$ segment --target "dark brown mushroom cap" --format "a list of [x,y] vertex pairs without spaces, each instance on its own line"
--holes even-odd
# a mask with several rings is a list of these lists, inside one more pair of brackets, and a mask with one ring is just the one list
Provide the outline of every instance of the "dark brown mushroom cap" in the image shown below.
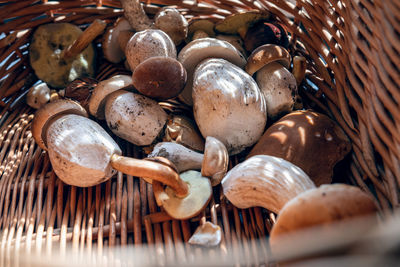
[[326,183],[330,183],[333,175],[333,168],[338,161],[342,160],[351,149],[351,145],[349,140],[342,129],[333,121],[325,115],[308,110],[306,111],[295,111],[285,116],[268,128],[248,156],[248,158],[255,155],[268,155],[282,158],[301,168],[306,173],[307,173],[317,186]]
[[58,99],[47,104],[37,111],[33,120],[32,125],[32,134],[36,142],[42,149],[47,150],[46,139],[46,130],[50,124],[52,120],[63,114],[74,114],[86,117],[88,117],[86,110],[78,103],[72,100]]
[[324,185],[318,188],[312,189],[300,194],[285,204],[279,214],[276,222],[272,229],[270,237],[271,246],[276,248],[284,235],[303,229],[315,226],[324,226],[324,231],[334,231],[336,227],[330,227],[329,224],[362,216],[373,214],[378,210],[372,198],[358,187],[342,184],[333,184],[331,185]]
[[136,67],[132,75],[132,81],[135,88],[141,93],[146,96],[160,100],[164,100],[172,98],[178,95],[183,89],[186,83],[187,77],[186,71],[182,64],[175,59],[168,57],[153,57],[144,61]]

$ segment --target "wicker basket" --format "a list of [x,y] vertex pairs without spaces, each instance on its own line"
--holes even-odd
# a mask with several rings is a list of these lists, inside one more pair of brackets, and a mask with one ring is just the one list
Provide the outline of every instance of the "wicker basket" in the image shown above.
[[[267,253],[267,244],[263,242],[256,244],[255,240],[267,236],[274,222],[274,214],[260,208],[241,210],[234,207],[225,200],[220,189],[215,190],[214,197],[202,216],[189,220],[181,221],[173,220],[158,209],[153,196],[152,187],[141,180],[118,173],[117,178],[95,187],[82,189],[63,184],[52,171],[48,156],[34,142],[30,129],[34,111],[25,104],[24,97],[32,84],[36,81],[28,59],[28,47],[30,38],[35,27],[50,22],[70,22],[85,27],[95,19],[100,18],[110,24],[123,13],[119,1],[108,0],[98,1],[77,0],[53,2],[49,1],[22,0],[18,1],[0,1],[0,134],[0,240],[2,248],[16,248],[25,247],[27,251],[36,249],[50,251],[71,245],[74,250],[99,251],[103,248],[131,244],[154,244],[159,258],[185,258],[192,253],[203,253],[185,244],[200,220],[207,218],[223,228],[223,242],[213,253],[225,253],[229,247],[240,242],[247,244],[245,256],[251,258],[260,251]],[[148,14],[155,14],[161,5],[176,5],[186,17],[203,16],[218,20],[232,13],[247,9],[269,10],[285,26],[291,35],[290,51],[307,57],[308,64],[307,81],[302,84],[300,91],[306,107],[323,112],[336,120],[352,141],[352,152],[343,165],[342,181],[357,185],[374,197],[383,214],[388,214],[399,205],[400,165],[400,119],[399,115],[400,85],[400,2],[396,0],[377,1],[357,0],[328,1],[236,0],[207,0],[191,1],[156,0],[147,2],[145,9]],[[101,80],[124,71],[121,66],[102,61],[96,78]],[[119,139],[126,155],[142,158],[141,150]],[[180,109],[181,105],[172,103],[169,108]],[[231,161],[234,166],[239,160],[235,157]]]

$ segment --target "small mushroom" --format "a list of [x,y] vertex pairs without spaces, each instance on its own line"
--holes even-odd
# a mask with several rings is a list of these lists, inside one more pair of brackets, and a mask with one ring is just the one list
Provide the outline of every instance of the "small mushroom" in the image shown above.
[[125,53],[131,70],[134,71],[137,66],[142,62],[147,59],[151,57],[159,56],[166,57],[170,57],[176,59],[177,53],[175,46],[171,38],[167,34],[160,30],[156,29],[147,29],[147,30],[136,32],[128,42],[125,49]]
[[223,59],[206,59],[196,69],[194,75],[193,89],[194,115],[197,124],[203,136],[213,136],[222,142],[227,148],[230,155],[236,154],[255,143],[261,136],[264,130],[267,119],[267,113],[264,98],[253,78],[237,66]]
[[67,23],[52,23],[39,26],[34,33],[29,49],[29,57],[31,65],[39,79],[47,83],[50,87],[63,88],[77,78],[81,77],[94,75],[94,49],[91,43],[105,28],[105,22],[96,19],[83,33],[77,26]]
[[199,153],[189,149],[179,144],[168,142],[164,142],[158,143],[147,157],[164,157],[171,161],[177,168],[180,173],[188,170],[201,170],[202,176],[211,178],[212,187],[218,185],[226,173],[228,168],[229,158],[226,148],[218,139],[208,136],[206,139],[204,154]]
[[209,180],[194,173],[183,174],[181,179],[172,163],[166,159],[148,160],[140,160],[121,156],[121,151],[117,144],[99,124],[87,118],[87,113],[78,103],[71,100],[57,100],[46,105],[35,114],[32,126],[32,133],[37,143],[49,153],[49,157],[54,170],[58,177],[67,184],[83,187],[96,185],[109,179],[117,170],[129,175],[152,179],[157,202],[163,205],[168,214],[176,219],[189,218],[198,214],[204,209],[212,195],[212,188]]
[[160,11],[156,14],[154,19],[155,23],[155,27],[163,31],[169,35],[173,41],[176,46],[180,44],[186,37],[188,32],[188,23],[184,16],[180,14],[180,13],[177,9],[169,7],[161,8]]
[[285,116],[268,128],[249,154],[248,157],[256,155],[268,155],[282,158],[294,164],[302,169],[313,180],[316,185],[320,185],[326,183],[331,183],[332,179],[334,166],[348,154],[351,148],[351,144],[344,132],[335,122],[325,115],[308,110],[306,111],[295,111]]
[[133,31],[132,27],[126,19],[120,16],[116,21],[111,29],[108,30],[104,36],[102,44],[103,53],[105,58],[109,61],[113,63],[118,63],[122,61],[125,57],[125,47],[122,48],[120,45],[119,40],[122,32]]
[[204,149],[204,140],[199,131],[197,126],[194,121],[182,115],[177,115],[175,114],[168,118],[163,139],[163,141],[170,142],[174,142],[185,146],[193,150],[202,152]]
[[132,84],[132,80],[131,76],[127,75],[116,75],[108,79],[100,82],[95,87],[89,100],[89,108],[90,114],[101,120],[105,120],[105,105],[107,97],[111,93],[121,89],[129,86]]
[[144,96],[123,90],[119,90],[112,93],[107,97],[107,100],[105,106],[105,115],[107,123],[112,132],[118,136],[136,145],[142,146],[149,145],[155,141],[162,131],[167,120],[167,115],[165,112],[157,102]]
[[262,155],[258,155],[252,157],[237,165],[228,172],[221,182],[224,194],[231,203],[237,207],[242,209],[259,206],[278,214],[284,205],[289,201],[301,193],[308,190],[315,188],[314,184],[307,175],[298,167],[283,159],[271,156]]
[[215,37],[214,26],[216,25],[211,21],[206,19],[200,18],[191,18],[188,22],[188,35],[187,33],[186,43],[190,43],[193,39],[194,40],[201,38],[212,37],[210,38]]
[[185,69],[180,62],[173,58],[165,57],[151,57],[139,64],[135,69],[132,75],[132,83],[137,90],[144,95],[159,100],[164,100],[172,98],[178,95],[183,89],[186,83],[187,76]]
[[259,22],[250,27],[246,33],[244,37],[244,45],[247,51],[250,53],[258,47],[267,44],[272,44],[279,45],[287,49],[289,43],[287,33],[285,29],[278,23],[259,21]]
[[38,109],[45,104],[50,101],[50,89],[47,85],[46,83],[40,83],[35,85],[30,88],[26,97],[27,104],[33,108]]
[[269,13],[262,12],[258,10],[247,10],[249,11],[238,12],[227,17],[223,20],[219,22],[215,26],[215,31],[226,34],[239,34],[243,39],[245,36],[248,28],[259,21],[263,21],[269,19]]
[[210,222],[204,222],[198,226],[194,233],[190,238],[188,242],[188,243],[192,245],[196,245],[206,247],[214,247],[219,245],[222,239],[222,232],[221,227]]
[[281,210],[270,234],[270,243],[273,250],[275,251],[280,249],[288,235],[300,230],[310,229],[310,227],[321,226],[324,232],[333,232],[338,231],[337,222],[346,221],[362,216],[370,215],[377,212],[377,208],[372,198],[357,187],[343,184],[332,184],[330,185],[324,185],[318,188],[311,189],[298,195],[286,203]]
[[193,77],[194,71],[198,64],[205,59],[210,58],[222,58],[242,68],[246,63],[244,56],[232,45],[225,41],[218,40],[214,38],[202,38],[193,41],[186,45],[181,51],[178,56],[178,59],[182,64],[185,68],[187,72],[187,82],[185,87],[179,97],[180,100],[189,105],[193,105],[192,93],[193,81]]
[[180,174],[180,177],[190,190],[188,194],[183,198],[178,195],[169,187],[164,188],[164,186],[159,182],[153,179],[153,188],[155,197],[158,205],[163,207],[166,212],[173,218],[181,220],[191,218],[197,215],[206,207],[212,196],[212,189],[210,181],[208,178],[202,176],[200,172],[194,171],[188,171]]
[[276,45],[263,45],[254,50],[252,54],[249,57],[246,67],[246,71],[252,76],[256,71],[256,81],[265,98],[268,111],[268,115],[271,119],[275,119],[286,113],[292,111],[295,103],[296,103],[297,87],[296,79],[287,69],[290,63],[290,56],[286,49],[283,48]]

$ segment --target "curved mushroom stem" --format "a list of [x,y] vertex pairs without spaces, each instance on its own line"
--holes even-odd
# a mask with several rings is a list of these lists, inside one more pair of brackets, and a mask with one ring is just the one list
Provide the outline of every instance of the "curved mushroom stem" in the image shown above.
[[78,37],[78,38],[74,43],[65,50],[64,51],[62,56],[64,59],[73,58],[86,49],[91,42],[99,35],[103,32],[107,24],[104,21],[97,19]]
[[177,197],[184,197],[189,193],[188,185],[180,178],[178,174],[174,169],[169,166],[152,161],[135,159],[114,154],[111,158],[111,166],[115,169],[129,175],[151,179],[159,182],[170,187],[172,189],[173,189]]

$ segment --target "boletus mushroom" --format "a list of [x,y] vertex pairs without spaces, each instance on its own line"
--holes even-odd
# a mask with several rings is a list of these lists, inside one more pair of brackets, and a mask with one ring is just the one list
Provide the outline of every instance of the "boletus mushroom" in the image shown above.
[[163,141],[170,142],[174,142],[185,146],[191,149],[196,151],[203,152],[204,150],[204,140],[199,131],[197,126],[193,120],[185,116],[177,114],[174,114],[168,118],[164,134]]
[[303,111],[295,111],[283,117],[278,121],[269,127],[248,155],[249,158],[255,155],[268,155],[282,158],[301,168],[313,180],[316,185],[331,183],[332,179],[334,166],[347,155],[351,148],[350,141],[341,128],[327,116],[310,110]]
[[222,58],[240,67],[240,68],[245,67],[246,61],[243,55],[232,45],[226,41],[218,40],[214,38],[201,38],[193,41],[186,45],[180,52],[178,56],[178,61],[180,61],[185,68],[187,72],[187,82],[185,87],[179,96],[179,99],[186,104],[192,106],[193,104],[192,92],[193,84],[193,78],[194,72],[199,63],[208,58]]
[[248,28],[260,21],[263,21],[268,19],[270,15],[268,13],[257,10],[247,10],[249,11],[238,12],[227,17],[223,20],[219,22],[215,25],[215,30],[220,33],[229,34],[239,34],[243,39],[248,31]]
[[227,148],[230,155],[236,154],[255,143],[261,136],[264,130],[267,119],[267,112],[264,98],[253,78],[237,66],[223,59],[208,59],[200,63],[196,69],[194,75],[193,88],[194,116],[197,124],[203,136],[213,136],[222,142]]
[[323,232],[334,232],[339,230],[338,225],[333,223],[343,222],[360,217],[370,215],[377,212],[377,208],[372,198],[366,193],[362,191],[358,187],[342,184],[333,184],[329,185],[323,185],[318,188],[311,189],[298,195],[286,203],[281,210],[270,234],[270,243],[273,250],[276,251],[283,248],[284,242],[288,242],[289,235],[298,231],[308,229],[311,227],[320,226]]
[[265,98],[268,111],[268,116],[272,119],[280,118],[280,116],[293,110],[297,95],[297,83],[295,78],[291,72],[287,69],[290,64],[290,55],[287,50],[280,46],[267,44],[259,47],[249,56],[246,66],[246,71],[251,75],[256,74],[256,81]]
[[113,27],[108,30],[107,31],[103,38],[102,46],[104,57],[109,61],[113,63],[118,63],[125,59],[125,47],[127,43],[127,40],[123,41],[130,35],[125,34],[131,32],[132,36],[134,34],[133,29],[129,23],[124,17],[119,17],[116,21],[113,26]]
[[137,32],[133,35],[126,45],[125,50],[126,57],[130,67],[131,71],[134,71],[137,66],[142,62],[147,59],[151,57],[159,56],[166,57],[170,57],[176,59],[177,53],[175,45],[170,37],[164,32],[160,30],[156,29],[148,29],[143,31]]
[[316,188],[314,184],[305,172],[298,167],[283,159],[271,156],[262,155],[258,155],[252,157],[237,165],[228,172],[221,182],[224,194],[231,203],[237,207],[242,209],[259,206],[278,214],[284,205],[289,201],[301,193],[311,189]]
[[164,7],[155,15],[154,19],[155,23],[155,27],[163,31],[169,35],[173,41],[177,47],[187,36],[188,30],[188,23],[184,16],[176,9],[171,7]]
[[161,134],[167,119],[167,114],[157,102],[142,95],[122,90],[118,90],[107,97],[105,108],[105,115],[107,123],[112,132],[118,136],[134,144],[141,146],[149,145]]
[[180,173],[188,170],[201,170],[202,176],[210,178],[212,186],[218,185],[226,173],[228,168],[229,158],[226,147],[217,139],[209,136],[206,139],[204,154],[199,153],[189,149],[179,144],[168,142],[164,142],[158,143],[147,157],[164,157],[171,161],[177,168]]
[[34,32],[29,49],[29,57],[31,65],[39,79],[45,82],[50,86],[56,88],[64,88],[67,84],[80,77],[88,76],[90,77],[94,75],[94,60],[95,58],[94,49],[91,43],[105,28],[105,22],[96,19],[83,33],[78,26],[68,23],[52,23],[39,26]]
[[187,75],[185,69],[180,62],[173,58],[167,57],[152,57],[145,60],[136,67],[132,75],[132,82],[135,88],[144,95],[159,100],[166,100],[177,96],[183,89],[186,83]]
[[212,194],[210,181],[206,178],[196,175],[186,175],[181,179],[172,163],[166,159],[140,160],[121,156],[121,149],[102,127],[95,122],[87,118],[87,113],[78,103],[71,100],[56,100],[39,109],[35,115],[32,127],[32,133],[39,146],[48,151],[50,160],[54,170],[58,177],[67,184],[83,187],[96,185],[109,179],[117,170],[129,175],[150,179],[157,184],[154,189],[158,203],[162,203],[169,214],[176,219],[189,218],[198,214],[207,204]]

